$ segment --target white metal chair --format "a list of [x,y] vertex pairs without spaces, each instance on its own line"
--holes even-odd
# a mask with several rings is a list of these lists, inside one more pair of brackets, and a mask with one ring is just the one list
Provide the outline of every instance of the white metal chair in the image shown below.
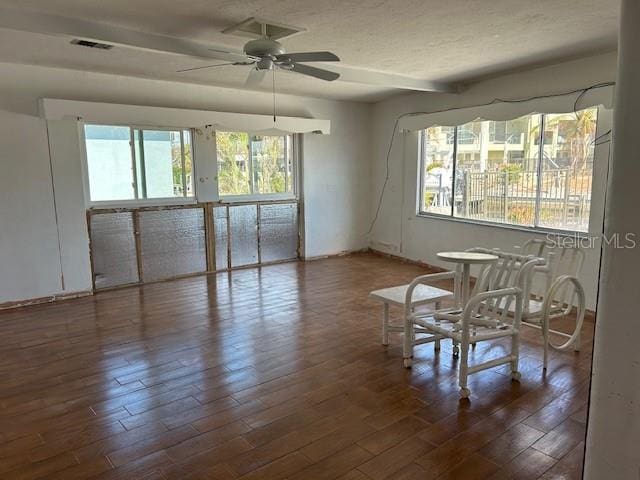
[[[451,339],[460,349],[459,377],[460,393],[463,398],[469,397],[470,393],[467,383],[468,375],[504,364],[511,364],[512,379],[518,380],[521,376],[518,371],[519,349],[519,335],[524,299],[524,292],[528,290],[534,268],[546,264],[543,259],[531,256],[525,256],[493,250],[477,248],[469,250],[493,254],[499,258],[497,262],[481,267],[471,295],[466,305],[458,305],[452,309],[425,314],[412,311],[411,304],[413,292],[418,285],[451,278],[458,289],[459,276],[455,271],[421,276],[414,279],[407,290],[405,301],[405,330],[413,333],[415,325],[420,328],[420,333],[429,333],[428,337],[417,340],[405,334],[403,354],[405,367],[411,367],[414,345],[435,342],[437,350],[441,339]],[[468,365],[469,348],[471,344],[510,337],[511,342],[510,351],[507,355],[471,366]],[[461,295],[456,295],[457,301]]]
[[[541,279],[541,288],[533,285],[531,290],[527,292],[525,298],[530,299],[524,303],[522,317],[522,324],[542,331],[544,342],[544,350],[543,369],[547,370],[549,347],[561,351],[572,349],[579,352],[580,342],[580,334],[586,311],[585,296],[584,289],[578,278],[584,262],[585,256],[584,252],[576,247],[564,247],[555,245],[548,240],[536,239],[531,239],[519,247],[515,247],[522,255],[533,255],[546,258],[546,265],[535,267],[534,272],[534,279]],[[552,329],[551,324],[553,320],[563,317],[567,318],[575,310],[575,324],[572,332],[568,333]],[[559,342],[555,342],[555,338],[561,338]]]

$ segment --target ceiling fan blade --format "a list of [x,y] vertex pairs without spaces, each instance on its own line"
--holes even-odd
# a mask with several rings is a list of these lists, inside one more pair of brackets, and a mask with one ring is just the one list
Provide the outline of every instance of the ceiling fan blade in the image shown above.
[[317,52],[287,53],[280,55],[275,58],[279,61],[292,62],[324,62],[341,61],[335,54],[327,51],[319,51]]
[[268,70],[260,70],[253,68],[250,72],[245,82],[245,87],[257,87],[264,79]]
[[256,58],[240,53],[232,52],[220,49],[208,48],[207,50],[211,53],[211,57],[230,62],[237,63],[241,63],[252,62]]
[[313,77],[323,80],[328,81],[333,81],[339,78],[340,76],[339,74],[326,70],[301,64],[295,63],[292,68],[288,69],[287,70]]
[[232,65],[235,65],[235,62],[229,62],[231,63],[226,63],[210,65],[203,66],[184,69],[183,69],[176,71],[176,73],[180,73],[198,70],[211,68],[216,67]]

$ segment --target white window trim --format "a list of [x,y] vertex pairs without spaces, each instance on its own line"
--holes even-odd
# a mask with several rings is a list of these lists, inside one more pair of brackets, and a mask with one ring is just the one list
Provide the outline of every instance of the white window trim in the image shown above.
[[[453,207],[451,215],[422,211],[424,190],[424,157],[422,137],[425,129],[419,131],[418,140],[418,169],[417,188],[418,194],[416,200],[416,217],[419,218],[441,220],[467,224],[471,224],[504,229],[521,231],[542,234],[554,234],[568,236],[583,237],[587,237],[591,229],[591,220],[593,213],[593,203],[590,209],[589,216],[589,225],[587,231],[574,230],[568,229],[557,229],[541,226],[531,226],[508,223],[503,223],[477,219],[460,217],[455,217]],[[596,139],[600,133],[600,119],[602,111],[602,107],[595,107],[597,110]],[[540,115],[544,117],[551,114],[546,113],[542,114],[528,114],[531,115]],[[592,199],[595,184],[592,177]],[[594,163],[596,160],[596,152],[594,149]],[[540,128],[542,136],[544,133],[544,128]],[[453,176],[455,180],[455,165]],[[595,175],[595,166],[594,171],[591,175]],[[462,125],[456,125],[457,128]]]
[[[197,156],[194,139],[194,129],[186,127],[167,127],[147,125],[136,125],[117,123],[108,123],[86,122],[78,121],[78,135],[80,140],[81,160],[85,206],[88,208],[125,208],[151,206],[164,206],[198,204],[197,169]],[[193,195],[186,197],[170,197],[111,200],[105,200],[95,201],[91,200],[89,174],[85,132],[85,125],[111,126],[126,127],[131,130],[147,130],[168,131],[189,130],[191,134],[192,162],[192,181]]]
[[[217,181],[218,191],[218,200],[222,203],[228,203],[257,202],[264,201],[299,200],[299,164],[300,160],[299,139],[299,134],[291,133],[293,134],[284,134],[281,136],[290,135],[292,139],[291,151],[292,153],[292,175],[291,180],[292,192],[279,193],[251,194],[220,195],[219,190],[219,184]],[[254,132],[241,132],[249,135],[264,136],[264,133]],[[215,162],[217,172],[217,147]]]
[[[85,203],[86,208],[126,208],[151,206],[191,205],[200,203],[198,188],[198,165],[200,160],[199,156],[202,152],[198,151],[195,140],[196,136],[194,129],[183,127],[166,127],[154,125],[137,125],[122,123],[110,123],[86,122],[78,121],[78,135],[80,140],[82,161],[81,162]],[[172,131],[179,130],[190,130],[192,134],[191,146],[192,150],[193,171],[192,178],[194,195],[187,197],[176,197],[95,201],[91,201],[86,142],[84,130],[85,125],[97,125],[126,127],[131,129]],[[301,159],[300,138],[301,134],[291,133],[292,143],[291,149],[292,155],[292,192],[261,194],[231,195],[220,195],[217,182],[217,156],[213,159],[216,170],[216,184],[217,196],[211,201],[227,204],[251,202],[287,201],[285,200],[298,201],[300,194],[300,165]],[[259,132],[245,132],[251,135],[264,135]]]

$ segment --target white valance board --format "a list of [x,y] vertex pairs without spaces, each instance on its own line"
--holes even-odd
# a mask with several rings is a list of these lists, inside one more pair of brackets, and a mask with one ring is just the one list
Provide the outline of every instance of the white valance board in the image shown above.
[[541,97],[525,101],[509,102],[497,102],[489,105],[473,106],[466,108],[458,108],[432,113],[426,113],[407,114],[401,117],[398,122],[399,131],[412,131],[425,129],[434,126],[459,126],[477,120],[507,121],[531,114],[569,113],[574,111],[577,102],[577,110],[598,106],[611,109],[613,105],[614,93],[614,86],[608,86],[590,90],[583,94],[579,92],[568,95]]
[[266,115],[159,107],[52,99],[45,98],[40,101],[41,116],[48,120],[59,120],[73,118],[88,123],[187,128],[198,128],[210,124],[215,130],[248,132],[266,135],[277,135],[293,133],[311,133],[330,134],[330,120],[298,117],[276,116],[275,123],[272,115]]

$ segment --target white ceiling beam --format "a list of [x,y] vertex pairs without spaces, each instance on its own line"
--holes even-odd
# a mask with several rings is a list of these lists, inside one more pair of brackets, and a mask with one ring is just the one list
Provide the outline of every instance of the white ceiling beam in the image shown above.
[[347,82],[383,86],[393,88],[417,91],[449,93],[458,93],[460,90],[458,85],[451,83],[437,82],[384,72],[348,67],[337,64],[326,64],[328,69],[340,74],[339,80]]
[[[230,49],[179,38],[137,31],[116,26],[85,20],[0,7],[0,28],[46,35],[59,36],[72,39],[77,38],[110,44],[123,47],[219,61],[242,62],[247,58],[241,53],[228,52]],[[340,74],[340,81],[416,91],[441,92],[457,92],[458,88],[455,84],[441,83],[395,74],[330,64],[327,68]]]
[[[219,52],[210,51],[216,47],[189,40],[137,31],[96,22],[53,15],[22,11],[0,7],[0,28],[47,35],[85,39],[130,48],[215,60],[219,59]],[[245,56],[239,53],[238,61],[246,60]]]

